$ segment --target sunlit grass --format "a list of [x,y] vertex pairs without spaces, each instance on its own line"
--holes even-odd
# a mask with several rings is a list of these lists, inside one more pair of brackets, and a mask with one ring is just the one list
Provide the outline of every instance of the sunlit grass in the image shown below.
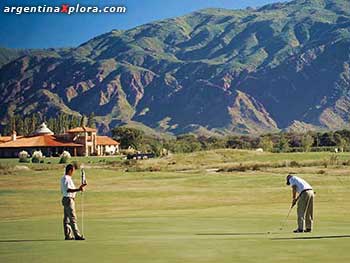
[[[158,165],[168,167],[169,160],[177,162],[173,166],[193,165],[193,169],[176,171],[168,170],[157,172],[125,172],[125,169],[106,166],[86,168],[88,183],[87,191],[83,194],[85,205],[84,231],[87,238],[85,242],[67,242],[63,240],[62,225],[62,208],[60,203],[59,180],[63,173],[63,168],[36,171],[31,167],[27,170],[14,169],[0,176],[0,262],[72,262],[71,252],[75,255],[74,262],[260,262],[280,262],[290,259],[306,262],[311,258],[317,262],[347,262],[350,256],[347,250],[349,240],[342,236],[350,234],[350,212],[348,208],[350,177],[348,167],[340,165],[307,167],[296,167],[292,169],[312,184],[316,190],[315,209],[315,226],[313,234],[303,234],[302,237],[315,237],[309,240],[281,240],[277,238],[293,238],[298,237],[290,232],[296,227],[296,216],[294,210],[283,232],[279,228],[289,209],[291,198],[290,188],[285,185],[285,177],[291,167],[267,168],[258,171],[232,172],[215,172],[200,168],[195,162],[203,163],[208,162],[208,167],[219,165],[225,160],[229,163],[258,161],[265,162],[287,160],[317,160],[317,158],[329,158],[330,154],[296,154],[278,155],[228,151],[224,150],[183,155],[177,155],[163,159],[156,159],[143,162],[139,165]],[[81,220],[81,195],[77,194],[77,205],[78,219]],[[72,179],[79,185],[79,172]],[[341,154],[339,158],[346,160],[349,154]]]

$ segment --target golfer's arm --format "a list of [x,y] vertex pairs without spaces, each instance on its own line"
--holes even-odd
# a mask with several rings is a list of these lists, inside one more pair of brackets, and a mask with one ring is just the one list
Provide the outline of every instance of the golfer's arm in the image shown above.
[[79,188],[75,189],[68,189],[67,192],[70,193],[79,192],[82,190]]

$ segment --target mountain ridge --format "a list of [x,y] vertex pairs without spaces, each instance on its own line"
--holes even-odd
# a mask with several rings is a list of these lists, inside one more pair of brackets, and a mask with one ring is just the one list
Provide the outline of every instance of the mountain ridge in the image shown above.
[[[290,2],[276,3],[253,9],[230,10],[213,8],[200,10],[184,16],[153,22],[124,31],[115,30],[96,37],[75,48],[62,51],[53,49],[35,52],[15,59],[0,67],[0,103],[5,106],[0,111],[0,122],[5,123],[11,114],[29,115],[38,111],[45,115],[52,115],[59,111],[74,115],[95,113],[98,126],[104,133],[119,123],[138,122],[157,131],[178,134],[193,130],[221,131],[227,133],[252,133],[276,132],[282,129],[288,129],[289,125],[327,129],[337,129],[349,127],[350,69],[350,2],[345,0],[296,0]],[[42,100],[34,100],[38,91]]]

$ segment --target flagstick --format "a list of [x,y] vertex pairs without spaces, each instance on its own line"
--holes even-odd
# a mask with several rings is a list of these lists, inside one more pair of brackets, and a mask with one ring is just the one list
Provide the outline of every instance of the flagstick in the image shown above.
[[[82,235],[84,235],[84,195],[82,190],[81,192],[81,225]],[[85,185],[86,184],[86,180],[84,168],[81,168],[81,185]]]
[[84,196],[82,191],[81,194],[81,218],[82,232],[83,237],[84,235]]

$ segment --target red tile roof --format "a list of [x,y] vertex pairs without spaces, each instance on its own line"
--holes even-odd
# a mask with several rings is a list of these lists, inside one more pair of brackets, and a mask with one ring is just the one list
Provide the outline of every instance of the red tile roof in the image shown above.
[[97,141],[97,145],[119,145],[120,143],[107,136],[98,136],[96,137]]
[[[3,143],[8,142],[12,140],[12,136],[0,136],[0,143]],[[24,137],[22,136],[17,136],[17,139]]]
[[24,148],[45,147],[82,147],[83,145],[65,141],[56,137],[57,136],[51,135],[36,135],[38,136],[33,136],[23,137],[19,138],[14,141],[9,141],[4,143],[0,143],[0,148]]
[[97,130],[96,129],[84,126],[82,127],[78,127],[68,130],[67,133],[72,133],[87,132],[97,132]]

